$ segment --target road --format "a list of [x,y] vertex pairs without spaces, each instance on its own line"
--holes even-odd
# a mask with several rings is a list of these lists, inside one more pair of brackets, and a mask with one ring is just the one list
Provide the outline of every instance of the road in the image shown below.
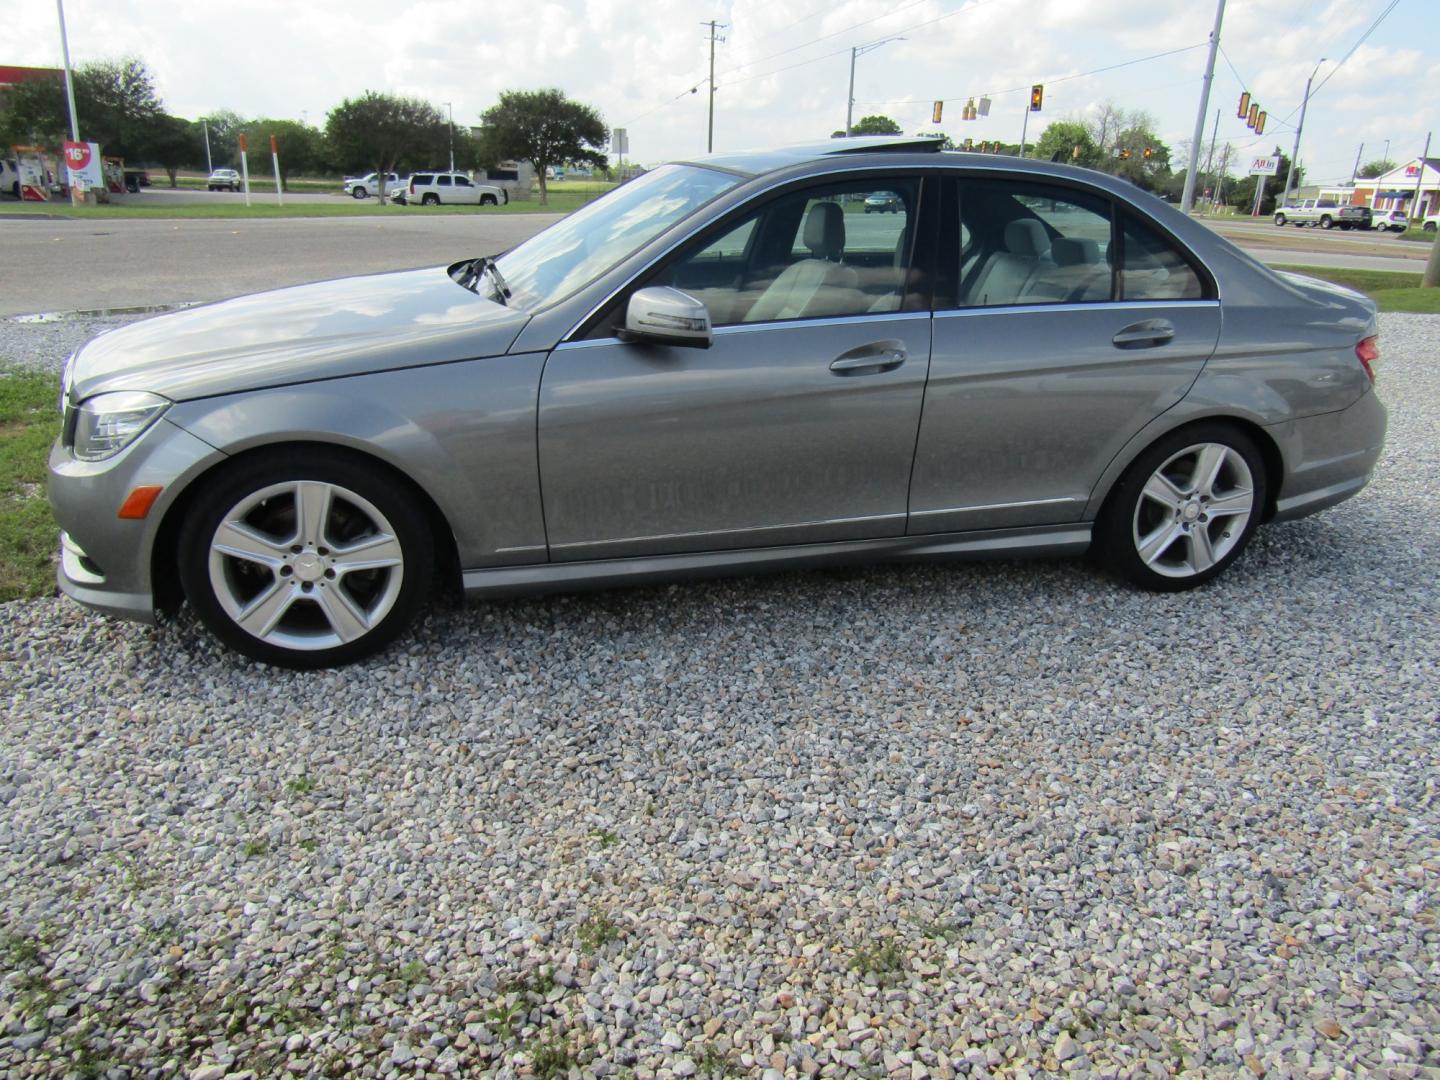
[[0,221],[5,257],[0,262],[0,316],[41,312],[156,305],[209,300],[334,277],[439,264],[507,249],[559,218],[551,214],[516,214],[500,216],[401,217],[135,220],[56,219],[43,221]]
[[[117,220],[69,219],[0,221],[4,258],[0,262],[0,316],[41,312],[157,305],[213,300],[265,289],[340,276],[441,264],[463,257],[500,252],[559,219],[551,214],[421,216],[417,215],[330,218]],[[1267,263],[1419,272],[1429,248],[1384,234],[1361,234],[1278,228],[1268,223],[1221,222],[1210,226]],[[888,215],[858,216],[854,228],[892,235],[894,226]],[[217,193],[212,198],[239,199],[228,193]]]

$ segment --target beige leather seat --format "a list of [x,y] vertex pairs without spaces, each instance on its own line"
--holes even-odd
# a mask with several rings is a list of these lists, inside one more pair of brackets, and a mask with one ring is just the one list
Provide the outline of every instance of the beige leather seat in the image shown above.
[[1009,222],[1004,231],[1004,250],[993,253],[968,290],[965,302],[971,306],[991,306],[1024,303],[1028,286],[1041,269],[1049,266],[1050,238],[1040,221],[1028,218]]
[[761,295],[744,317],[745,323],[853,313],[863,309],[856,286],[857,278],[854,271],[843,264],[846,233],[842,207],[838,203],[822,202],[809,207],[803,227],[802,241],[812,256],[787,267]]

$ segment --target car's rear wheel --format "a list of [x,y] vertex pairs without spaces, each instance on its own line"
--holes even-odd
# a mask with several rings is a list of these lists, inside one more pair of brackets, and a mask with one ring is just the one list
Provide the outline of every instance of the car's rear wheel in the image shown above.
[[405,628],[428,595],[433,573],[433,538],[426,516],[400,482],[341,452],[317,449],[298,454],[265,454],[242,461],[205,487],[181,527],[179,571],[187,598],[202,621],[224,643],[254,659],[303,670],[353,662],[381,650]]
[[1319,225],[1323,229],[1328,230],[1332,228],[1334,223],[1332,218],[1330,216],[1326,215],[1321,218]]
[[435,205],[439,204],[440,200],[438,195],[434,193],[427,193],[421,198],[422,205]]
[[1202,424],[1179,430],[1159,440],[1135,460],[1116,485],[1103,509],[1097,536],[1102,555],[1114,570],[1138,586],[1158,591],[1179,591],[1195,587],[1218,575],[1238,557],[1257,529],[1265,505],[1267,479],[1262,455],[1252,439],[1239,430],[1223,424]]

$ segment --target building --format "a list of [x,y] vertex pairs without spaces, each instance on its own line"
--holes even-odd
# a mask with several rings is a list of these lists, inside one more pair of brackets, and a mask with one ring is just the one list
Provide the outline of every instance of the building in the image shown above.
[[1356,200],[1379,210],[1403,209],[1413,221],[1434,214],[1440,209],[1440,158],[1413,159],[1376,178],[1357,181],[1355,187]]

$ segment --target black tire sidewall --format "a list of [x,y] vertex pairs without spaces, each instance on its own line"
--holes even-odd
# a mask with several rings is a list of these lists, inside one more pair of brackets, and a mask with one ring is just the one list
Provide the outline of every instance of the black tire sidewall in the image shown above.
[[[382,469],[346,453],[318,448],[284,453],[260,453],[233,464],[217,477],[209,478],[187,511],[179,536],[178,568],[185,595],[197,616],[220,641],[248,657],[278,666],[302,670],[343,665],[360,660],[385,649],[409,624],[430,595],[434,572],[434,542],[427,516],[410,490]],[[358,639],[332,648],[310,651],[287,649],[259,640],[235,624],[215,596],[209,578],[209,545],[223,515],[248,495],[270,485],[298,480],[314,480],[342,486],[370,502],[387,518],[399,540],[405,559],[401,589],[388,615],[376,627]]]
[[[1252,438],[1236,427],[1220,422],[1202,422],[1178,429],[1160,438],[1137,457],[1125,471],[1110,492],[1098,518],[1095,533],[1096,552],[1114,572],[1134,584],[1153,591],[1175,592],[1197,587],[1223,573],[1245,550],[1259,525],[1269,493],[1269,481],[1263,456]],[[1154,571],[1142,561],[1135,547],[1132,530],[1133,518],[1143,487],[1153,473],[1171,456],[1198,443],[1225,444],[1240,453],[1250,470],[1255,492],[1254,508],[1239,540],[1229,552],[1206,571],[1186,578],[1172,578]]]

